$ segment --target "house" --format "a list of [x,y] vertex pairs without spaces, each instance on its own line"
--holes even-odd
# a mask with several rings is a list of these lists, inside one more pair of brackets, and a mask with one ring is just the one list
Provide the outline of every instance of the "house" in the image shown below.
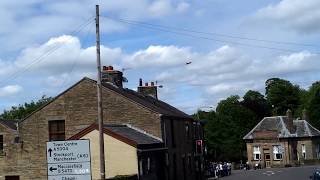
[[307,120],[306,115],[304,115],[302,120],[298,119],[293,119],[291,110],[288,110],[286,116],[282,116],[266,117],[262,120],[243,138],[246,141],[248,162],[252,166],[259,164],[263,167],[283,167],[289,165],[293,165],[310,162],[315,160],[320,159],[320,131],[312,126]]
[[[111,125],[105,124],[103,128],[105,145],[105,161],[107,174],[107,178],[111,178],[121,174],[123,176],[138,175],[139,179],[161,180],[165,179],[163,172],[164,172],[165,162],[165,155],[167,148],[164,147],[162,140],[149,134],[142,130],[128,125],[117,125],[113,124]],[[95,123],[69,138],[70,140],[89,139],[91,148],[92,176],[93,179],[99,179],[100,175],[99,162],[100,158],[99,153],[99,126]]]
[[[137,130],[145,132],[149,136],[161,141],[161,151],[165,156],[160,160],[166,162],[163,171],[164,179],[169,179],[173,180],[180,179],[188,180],[201,179],[203,174],[203,162],[202,149],[196,148],[196,142],[203,139],[203,133],[200,123],[185,113],[162,101],[157,98],[157,86],[152,83],[143,85],[141,80],[139,81],[138,92],[129,89],[123,88],[122,83],[123,79],[122,72],[114,70],[112,66],[106,67],[104,65],[102,73],[102,91],[104,122],[105,126],[112,125],[129,125],[127,131],[132,127]],[[18,122],[16,127],[11,128],[6,126],[0,132],[5,140],[10,140],[3,149],[5,154],[0,157],[0,180],[14,176],[23,180],[42,180],[47,178],[46,149],[46,141],[66,140],[77,135],[85,130],[93,124],[97,122],[97,96],[96,81],[85,77],[75,84],[57,96],[51,101],[38,109],[24,119]],[[132,144],[113,137],[114,139],[122,142],[124,146],[132,146],[134,151],[138,152],[141,150],[138,142],[133,139],[126,137]],[[110,132],[114,132],[106,126],[106,135],[111,137]],[[125,135],[117,134],[118,138]],[[106,164],[106,169],[112,165]],[[107,153],[109,147],[105,147]]]

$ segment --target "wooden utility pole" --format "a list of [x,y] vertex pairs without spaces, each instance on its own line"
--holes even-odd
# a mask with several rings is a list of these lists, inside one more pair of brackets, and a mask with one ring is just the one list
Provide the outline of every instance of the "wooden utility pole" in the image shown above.
[[98,113],[99,131],[99,135],[100,155],[100,174],[101,180],[105,180],[105,161],[104,146],[104,142],[103,123],[103,118],[102,99],[102,95],[101,76],[101,68],[100,49],[100,39],[99,20],[99,5],[96,5],[96,45],[97,65],[97,72],[98,70],[97,77],[97,89],[98,109]]

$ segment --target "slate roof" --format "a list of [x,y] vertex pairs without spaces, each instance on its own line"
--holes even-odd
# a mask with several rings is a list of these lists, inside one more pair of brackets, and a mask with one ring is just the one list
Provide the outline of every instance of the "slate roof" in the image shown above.
[[17,130],[17,125],[15,124],[19,121],[11,120],[6,120],[0,119],[0,124],[1,124],[6,127],[13,130]]
[[156,144],[161,143],[163,142],[159,139],[139,129],[131,127],[132,126],[126,125],[104,125],[104,129],[105,128],[121,136],[129,139],[135,142],[139,145],[152,144]]
[[[103,87],[107,88],[128,98],[135,102],[136,102],[146,107],[163,115],[177,117],[192,119],[193,118],[189,115],[166,103],[160,100],[147,95],[144,95],[140,93],[130,89],[124,88],[119,88],[115,86],[110,83],[102,83]],[[96,83],[94,80],[87,78],[88,79],[95,82]]]
[[315,128],[305,120],[293,120],[293,125],[295,130],[292,134],[288,129],[287,124],[286,125],[287,117],[285,116],[277,116],[273,117],[266,117],[255,126],[247,135],[242,138],[245,140],[255,139],[253,137],[254,132],[259,131],[277,131],[278,133],[278,138],[282,138],[301,137],[315,137],[320,136],[320,132],[319,130]]
[[[138,148],[139,149],[159,148],[163,148],[165,146],[164,145],[161,139],[149,134],[142,130],[131,126],[130,125],[114,124],[105,124],[104,127],[104,133],[108,135],[125,143]],[[99,130],[99,126],[95,123],[82,130],[78,133],[69,138],[71,140],[75,140],[80,139],[87,134],[93,131],[94,130]]]

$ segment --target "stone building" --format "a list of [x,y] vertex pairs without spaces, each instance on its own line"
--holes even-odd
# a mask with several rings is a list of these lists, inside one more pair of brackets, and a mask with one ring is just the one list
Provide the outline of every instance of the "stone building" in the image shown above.
[[[163,171],[164,179],[176,180],[177,179],[188,180],[201,179],[203,174],[203,158],[201,152],[196,152],[196,146],[195,141],[203,139],[201,125],[190,116],[166,103],[157,99],[156,91],[157,87],[153,84],[143,86],[141,80],[139,84],[138,92],[128,89],[122,87],[123,78],[121,72],[115,70],[110,66],[103,68],[102,76],[103,87],[102,91],[104,122],[106,124],[129,125],[142,130],[160,140],[166,149],[165,154],[162,158],[166,162]],[[4,139],[3,154],[0,158],[0,180],[6,180],[12,177],[24,180],[40,180],[47,179],[46,146],[46,141],[63,140],[68,139],[87,128],[94,123],[97,123],[97,96],[96,81],[88,78],[84,78],[57,96],[50,102],[35,111],[27,117],[17,123],[17,126],[9,127],[0,125],[0,134]]]
[[287,110],[287,116],[282,116],[266,117],[255,126],[243,139],[245,140],[247,148],[247,156],[249,164],[253,167],[255,164],[259,164],[263,167],[283,167],[290,164],[292,166],[309,162],[320,159],[320,131],[312,126],[306,119],[293,119],[291,111]]

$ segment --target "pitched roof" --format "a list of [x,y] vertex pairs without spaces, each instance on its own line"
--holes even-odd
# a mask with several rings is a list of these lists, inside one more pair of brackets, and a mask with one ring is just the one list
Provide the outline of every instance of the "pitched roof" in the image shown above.
[[[165,116],[169,116],[181,118],[191,119],[193,118],[189,115],[166,103],[160,100],[154,98],[150,96],[147,96],[132,90],[125,88],[119,88],[113,85],[108,83],[103,83],[103,87],[111,90],[145,107],[149,109]],[[70,90],[82,82],[86,80],[93,83],[96,83],[96,81],[87,77],[85,77],[55,97],[49,102],[40,107],[36,110],[20,121],[23,121],[29,117],[36,112],[37,112],[45,107]]]
[[246,140],[254,139],[254,134],[255,132],[264,131],[273,131],[278,133],[277,138],[282,138],[301,137],[315,137],[320,136],[320,132],[319,130],[315,128],[305,120],[293,120],[294,132],[292,133],[291,134],[286,123],[288,119],[287,118],[286,116],[277,116],[273,117],[266,117],[257,124],[247,135],[242,138]]
[[[135,147],[145,149],[143,148],[158,147],[163,147],[163,143],[162,143],[161,139],[158,138],[149,134],[144,131],[137,128],[135,128],[129,125],[115,124],[109,125],[111,124],[105,124],[103,129],[104,133],[108,135],[125,143]],[[98,125],[95,123],[84,129],[78,133],[69,138],[71,140],[79,139],[86,135],[94,130],[99,130]]]
[[1,124],[6,127],[12,130],[17,130],[17,123],[16,125],[17,121],[15,120],[6,120],[0,119],[0,124]]
[[[144,95],[140,93],[130,89],[124,88],[119,88],[109,83],[103,83],[103,87],[107,88],[130,99],[135,102],[141,104],[141,105],[146,107],[163,115],[177,117],[192,119],[193,118],[189,115],[166,103],[160,100],[147,95]],[[95,82],[96,83],[97,82],[93,80],[88,78],[90,80]]]

